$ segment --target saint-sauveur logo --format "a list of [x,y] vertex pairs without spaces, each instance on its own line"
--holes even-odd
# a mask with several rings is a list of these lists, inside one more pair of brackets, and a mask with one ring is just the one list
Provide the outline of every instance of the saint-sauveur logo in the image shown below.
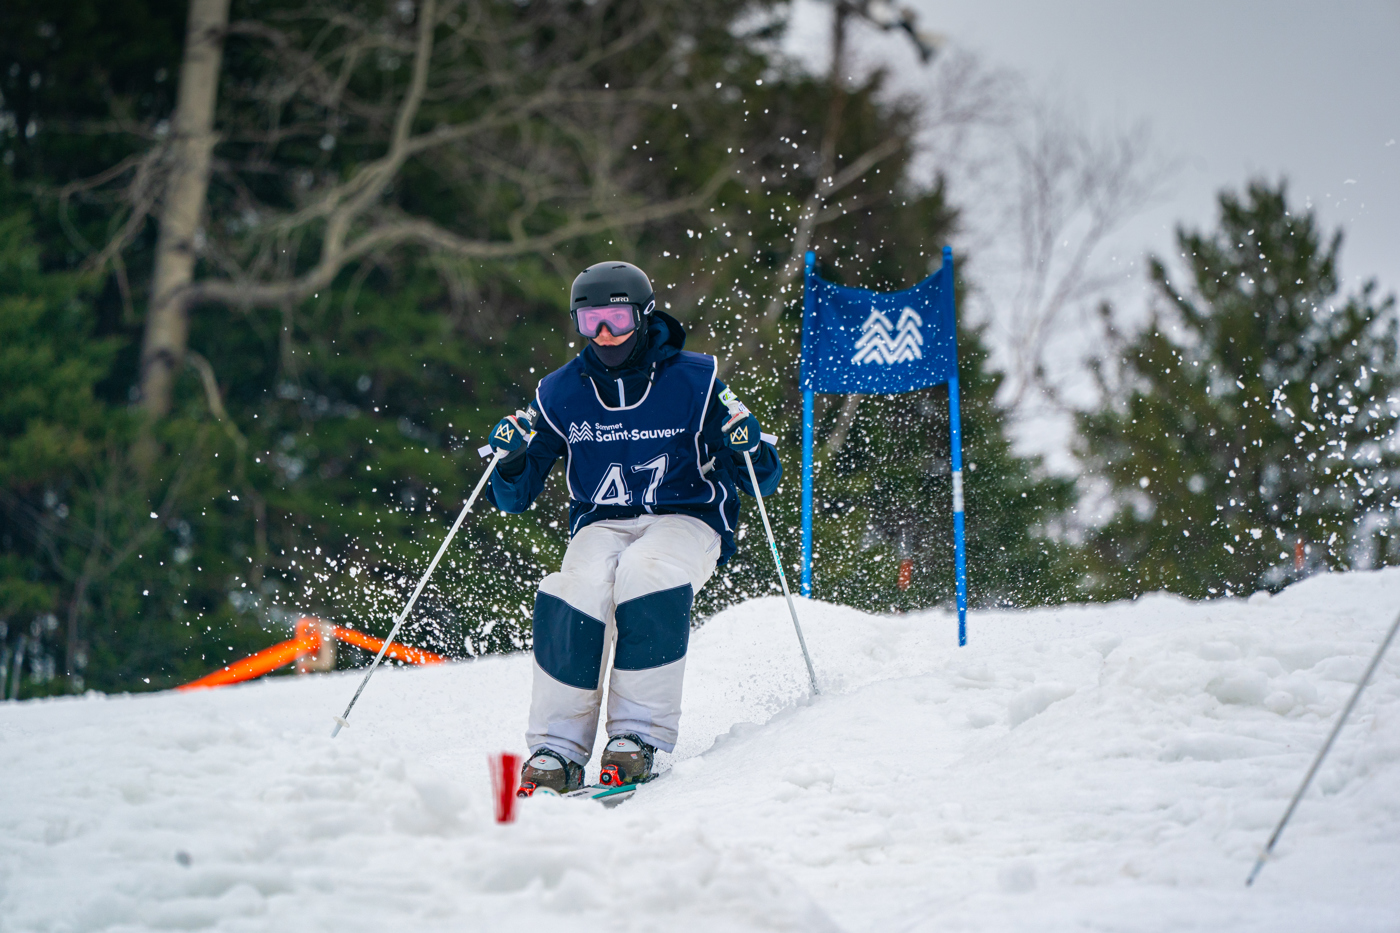
[[567,434],[567,443],[574,444],[585,442],[633,441],[645,440],[666,439],[686,432],[685,427],[647,428],[624,428],[622,424],[596,424],[588,422],[570,422]]

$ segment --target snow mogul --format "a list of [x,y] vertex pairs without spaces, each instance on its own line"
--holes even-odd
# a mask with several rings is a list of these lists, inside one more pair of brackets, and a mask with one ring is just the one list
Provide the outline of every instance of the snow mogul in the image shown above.
[[526,740],[531,753],[521,772],[521,797],[545,788],[561,794],[581,787],[595,740],[608,658],[612,666],[599,783],[615,786],[643,783],[652,777],[656,750],[673,751],[677,738],[691,610],[696,592],[734,552],[739,505],[737,489],[754,494],[743,455],[750,454],[762,495],[772,494],[782,478],[772,438],[761,434],[759,422],[718,378],[715,357],[684,350],[685,331],[677,320],[657,308],[651,283],[642,270],[623,261],[592,264],[573,281],[569,316],[586,345],[576,358],[542,379],[528,409],[502,419],[491,433],[491,446],[501,455],[487,496],[505,513],[521,513],[537,498],[555,461],[565,457],[565,480],[570,496],[569,543],[560,568],[540,582],[533,611],[533,687]]

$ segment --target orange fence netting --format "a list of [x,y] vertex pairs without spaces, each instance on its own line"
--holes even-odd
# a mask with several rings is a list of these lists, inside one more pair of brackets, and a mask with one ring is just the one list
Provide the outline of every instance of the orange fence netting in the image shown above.
[[[297,622],[295,637],[177,688],[183,690],[223,686],[256,678],[294,662],[298,663],[299,672],[330,669],[334,664],[333,640],[338,640],[365,650],[377,653],[384,644],[383,640],[355,630],[329,624],[313,617],[303,616]],[[393,643],[384,654],[388,657],[418,665],[443,663],[446,658],[423,649]]]

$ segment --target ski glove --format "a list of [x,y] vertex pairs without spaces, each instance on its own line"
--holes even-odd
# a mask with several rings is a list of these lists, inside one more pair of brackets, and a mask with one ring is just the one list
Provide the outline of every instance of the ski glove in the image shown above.
[[736,452],[756,453],[761,442],[761,430],[758,418],[746,411],[735,414],[728,420],[722,430],[727,446]]
[[517,412],[500,420],[492,431],[490,437],[490,445],[495,451],[505,453],[500,462],[501,467],[507,464],[514,465],[524,454],[530,438],[533,436],[533,413],[526,410]]
[[721,430],[727,446],[736,453],[745,452],[752,454],[757,451],[761,442],[761,429],[758,420],[737,397],[732,390],[725,388],[719,395],[720,402],[726,406],[729,416]]

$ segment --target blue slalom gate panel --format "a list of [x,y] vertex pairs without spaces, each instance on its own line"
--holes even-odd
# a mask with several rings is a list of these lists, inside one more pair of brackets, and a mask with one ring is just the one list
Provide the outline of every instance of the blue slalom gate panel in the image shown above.
[[802,505],[802,595],[812,596],[814,402],[816,393],[849,394],[898,394],[945,383],[949,386],[951,459],[959,645],[965,645],[967,595],[960,404],[958,383],[953,259],[951,247],[944,246],[940,270],[911,288],[891,293],[830,284],[815,273],[815,253],[806,252],[803,328],[800,382],[803,393]]

